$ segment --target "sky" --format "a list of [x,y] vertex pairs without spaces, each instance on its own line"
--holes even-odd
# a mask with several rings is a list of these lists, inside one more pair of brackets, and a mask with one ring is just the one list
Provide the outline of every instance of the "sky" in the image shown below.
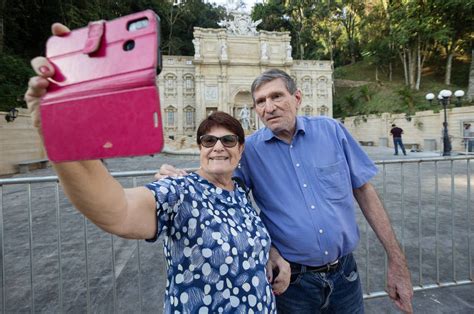
[[[244,0],[244,1],[246,5],[246,9],[249,13],[250,12],[255,3],[260,3],[263,1],[261,0]],[[209,0],[206,2],[215,3],[219,5],[225,5],[227,1],[225,0]]]

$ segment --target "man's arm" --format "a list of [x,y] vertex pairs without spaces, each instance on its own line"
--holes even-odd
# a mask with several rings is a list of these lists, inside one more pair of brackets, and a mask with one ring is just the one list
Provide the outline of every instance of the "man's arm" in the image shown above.
[[174,166],[167,164],[163,164],[157,173],[155,173],[154,178],[157,180],[170,176],[183,176],[187,174],[187,172],[183,169],[175,168]]
[[401,310],[407,313],[413,313],[412,304],[413,290],[411,280],[410,272],[409,272],[405,256],[400,247],[390,222],[388,215],[381,202],[374,188],[369,182],[354,190],[354,195],[365,217],[385,249],[388,257],[387,291],[390,297]]

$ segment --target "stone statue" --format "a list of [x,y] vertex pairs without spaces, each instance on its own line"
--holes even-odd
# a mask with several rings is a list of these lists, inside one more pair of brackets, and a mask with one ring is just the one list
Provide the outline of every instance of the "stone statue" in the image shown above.
[[247,13],[234,11],[236,12],[232,12],[231,16],[233,16],[233,21],[225,20],[218,22],[218,25],[227,29],[228,34],[236,35],[253,36],[258,35],[258,31],[256,29],[257,25],[259,25],[262,21],[261,19],[257,21],[252,21],[250,15]]
[[242,126],[244,130],[249,130],[250,128],[250,113],[248,108],[246,107],[248,106],[244,106],[240,111],[239,115],[239,119],[241,122]]
[[292,48],[291,44],[288,44],[287,49],[286,47],[287,59],[292,59]]
[[226,42],[222,42],[221,47],[221,58],[222,60],[226,60],[228,58],[227,53],[227,44]]
[[238,1],[231,0],[227,0],[225,6],[227,11],[229,12],[240,9],[239,8],[239,1],[237,0]]
[[268,59],[267,50],[267,44],[266,42],[262,42],[261,45],[261,59],[265,60]]
[[194,57],[196,58],[200,58],[200,40],[198,38],[194,38],[192,41],[192,42],[194,45],[195,54]]

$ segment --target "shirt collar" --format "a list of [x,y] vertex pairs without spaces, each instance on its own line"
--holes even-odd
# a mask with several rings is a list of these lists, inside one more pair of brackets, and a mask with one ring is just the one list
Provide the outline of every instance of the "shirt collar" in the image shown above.
[[[303,117],[299,116],[296,117],[296,122],[295,135],[299,133],[305,134],[305,128],[304,121]],[[279,138],[267,127],[263,130],[263,137],[264,141],[269,141],[274,138],[277,139]]]

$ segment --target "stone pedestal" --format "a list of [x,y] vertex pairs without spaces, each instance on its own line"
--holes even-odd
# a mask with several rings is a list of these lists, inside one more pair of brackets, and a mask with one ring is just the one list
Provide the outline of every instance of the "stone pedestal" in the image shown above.
[[388,147],[388,138],[386,137],[379,137],[379,146],[382,147]]
[[435,151],[436,149],[436,140],[434,139],[424,139],[423,144],[423,149],[426,151]]

